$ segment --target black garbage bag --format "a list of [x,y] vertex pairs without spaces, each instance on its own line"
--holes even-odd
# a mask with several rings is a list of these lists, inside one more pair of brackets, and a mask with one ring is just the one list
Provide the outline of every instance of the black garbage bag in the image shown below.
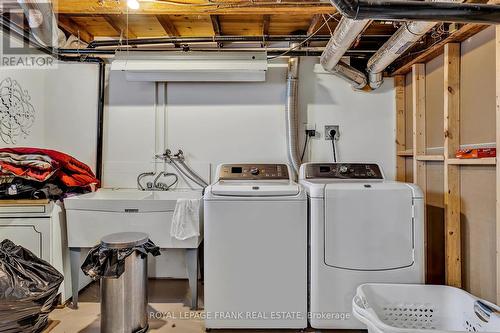
[[0,332],[15,332],[32,333],[41,332],[47,326],[49,313],[53,310],[59,287],[63,280],[63,275],[48,263],[21,246],[15,245],[12,241],[5,239],[0,244]]
[[103,277],[119,278],[124,272],[125,260],[128,256],[137,251],[140,254],[142,258],[146,256],[150,253],[154,256],[161,255],[159,247],[155,245],[149,238],[148,241],[141,245],[130,248],[119,249],[106,247],[99,244],[91,249],[81,267],[83,272],[94,280],[97,280]]

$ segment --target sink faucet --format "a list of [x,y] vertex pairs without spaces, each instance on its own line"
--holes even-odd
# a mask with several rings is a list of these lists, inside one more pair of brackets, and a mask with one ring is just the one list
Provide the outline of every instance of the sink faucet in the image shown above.
[[[156,174],[153,172],[145,172],[140,174],[139,174],[137,178],[137,185],[138,189],[143,191],[146,190],[142,184],[141,183],[142,178],[146,177],[147,176],[153,176]],[[149,183],[148,184],[149,186]]]

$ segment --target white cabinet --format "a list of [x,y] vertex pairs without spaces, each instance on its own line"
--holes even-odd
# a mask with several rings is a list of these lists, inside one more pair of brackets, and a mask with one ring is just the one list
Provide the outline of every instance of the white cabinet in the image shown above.
[[[67,243],[65,213],[60,203],[46,203],[39,201],[33,201],[33,203],[11,204],[2,204],[0,201],[0,240],[9,239],[16,244],[28,249],[40,258],[47,261],[55,268],[64,275],[65,279],[60,288],[61,298],[64,303],[71,295],[71,283],[70,274],[69,251]],[[82,276],[79,285],[79,290],[88,284],[90,280]]]

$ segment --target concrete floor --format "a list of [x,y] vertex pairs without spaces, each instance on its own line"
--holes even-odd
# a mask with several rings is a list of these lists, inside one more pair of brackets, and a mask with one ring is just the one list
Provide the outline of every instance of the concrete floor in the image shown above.
[[[186,280],[155,279],[151,279],[148,284],[149,292],[150,332],[193,333],[200,333],[205,332],[203,319],[199,318],[202,311],[190,311],[188,304],[190,295],[188,284]],[[60,309],[56,309],[50,314],[50,319],[61,321],[50,333],[98,333],[100,325],[99,284],[94,282],[80,293],[80,301],[78,310],[74,310],[67,307]],[[203,310],[203,285],[199,286],[199,307]],[[272,330],[271,333],[286,332],[300,332],[296,330]],[[249,333],[263,331],[245,330],[237,332]],[[235,332],[235,330],[215,330],[217,332]],[[367,331],[354,331],[350,330],[344,332],[354,333]],[[306,331],[316,332],[312,329]],[[329,331],[341,333],[341,331]],[[320,332],[328,332],[324,330]]]

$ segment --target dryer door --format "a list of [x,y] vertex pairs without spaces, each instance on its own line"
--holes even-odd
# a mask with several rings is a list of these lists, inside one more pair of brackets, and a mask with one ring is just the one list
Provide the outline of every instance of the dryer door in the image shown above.
[[355,270],[388,270],[411,266],[414,260],[413,253],[414,231],[412,213],[412,191],[407,185],[400,183],[339,183],[327,185],[325,189],[325,265],[341,268]]

